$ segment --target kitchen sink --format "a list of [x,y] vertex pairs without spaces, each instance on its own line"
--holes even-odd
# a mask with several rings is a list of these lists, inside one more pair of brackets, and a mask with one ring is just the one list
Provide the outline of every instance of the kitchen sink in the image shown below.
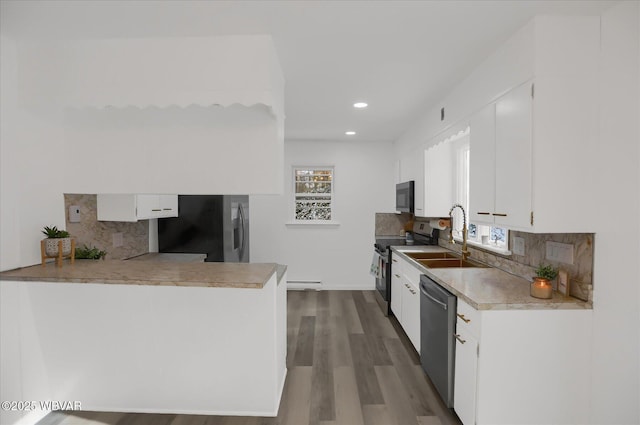
[[460,257],[448,252],[405,252],[404,254],[412,258],[417,260],[426,259],[460,259]]
[[454,258],[425,259],[416,259],[419,263],[428,268],[481,268],[488,267],[479,263],[454,257]]

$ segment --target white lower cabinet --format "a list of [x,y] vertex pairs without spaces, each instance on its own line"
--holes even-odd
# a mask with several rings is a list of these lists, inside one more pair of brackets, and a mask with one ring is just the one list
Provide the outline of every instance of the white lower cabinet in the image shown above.
[[391,298],[391,309],[394,314],[417,351],[420,352],[420,306],[419,281],[420,271],[416,268],[406,261],[396,256],[392,261]]
[[392,275],[391,280],[391,310],[398,320],[400,320],[402,316],[402,295],[403,291],[402,276],[401,265],[400,260],[396,258],[393,258],[391,271]]
[[458,298],[458,306],[457,310],[458,316],[456,326],[456,347],[454,393],[454,410],[464,425],[476,424],[476,408],[477,374],[479,347],[478,342],[479,336],[477,332],[479,331],[479,314],[468,314],[472,308]]
[[458,297],[458,314],[464,316],[464,321],[459,315],[456,326],[456,346],[454,408],[464,425],[532,423],[555,423],[578,424],[587,423],[586,408],[589,404],[589,359],[592,310],[475,310]]

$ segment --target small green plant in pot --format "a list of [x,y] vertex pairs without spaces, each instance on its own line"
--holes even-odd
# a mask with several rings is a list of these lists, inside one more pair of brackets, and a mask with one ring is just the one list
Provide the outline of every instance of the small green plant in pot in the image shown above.
[[541,264],[536,270],[536,277],[541,279],[545,279],[549,281],[550,281],[554,280],[557,276],[559,271],[550,265],[543,265]]
[[536,270],[536,275],[533,279],[533,281],[530,286],[530,295],[535,298],[548,299],[552,298],[553,294],[553,287],[551,283],[558,275],[558,270],[550,265],[541,265]]
[[50,257],[55,257],[59,255],[59,251],[60,241],[62,241],[62,255],[66,256],[71,254],[72,246],[70,234],[64,230],[60,230],[55,226],[45,226],[42,233],[48,237],[44,241],[44,246],[45,254]]
[[75,253],[75,258],[78,259],[94,259],[92,260],[104,259],[107,253],[106,251],[102,251],[95,247],[89,247],[86,245],[81,246],[83,247],[76,248]]

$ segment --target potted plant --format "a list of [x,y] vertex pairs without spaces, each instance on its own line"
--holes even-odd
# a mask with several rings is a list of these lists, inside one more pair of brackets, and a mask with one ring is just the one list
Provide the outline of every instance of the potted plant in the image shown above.
[[46,225],[42,231],[47,237],[47,238],[43,240],[45,254],[49,257],[55,257],[59,256],[59,252],[60,242],[62,242],[62,256],[67,256],[71,254],[72,248],[72,243],[70,235],[66,230],[60,230],[55,226],[50,227]]
[[75,253],[75,258],[78,259],[94,259],[92,260],[104,259],[107,253],[106,251],[102,251],[95,247],[88,247],[87,245],[83,245],[82,247],[76,248]]
[[536,276],[534,277],[530,287],[530,295],[536,298],[548,299],[552,298],[553,287],[551,282],[556,278],[559,271],[550,265],[540,265],[536,270]]

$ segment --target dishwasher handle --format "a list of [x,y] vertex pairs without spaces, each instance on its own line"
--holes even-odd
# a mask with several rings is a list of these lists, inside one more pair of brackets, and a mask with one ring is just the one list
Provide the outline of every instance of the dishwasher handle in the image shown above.
[[447,304],[435,298],[425,290],[425,289],[422,283],[420,286],[421,293],[429,299],[440,306],[445,310],[447,310]]

